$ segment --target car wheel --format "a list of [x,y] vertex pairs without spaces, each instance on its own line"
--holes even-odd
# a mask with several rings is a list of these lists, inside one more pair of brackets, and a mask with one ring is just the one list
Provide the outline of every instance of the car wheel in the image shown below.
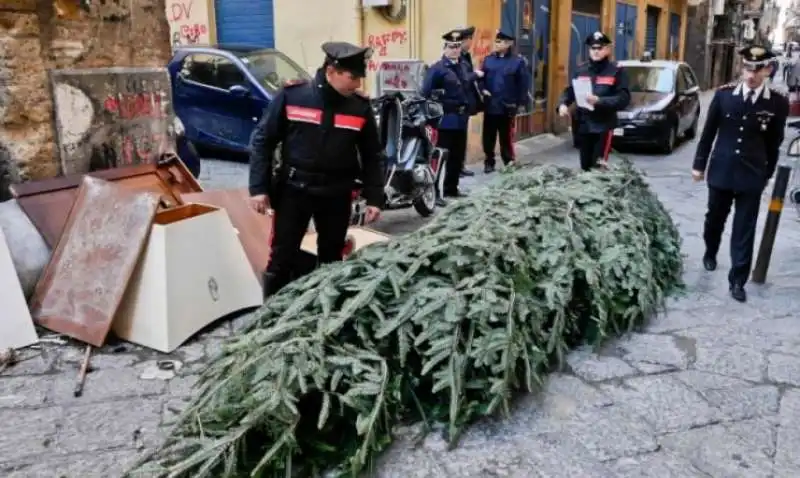
[[700,110],[698,109],[694,120],[691,126],[687,130],[683,136],[687,139],[692,139],[696,137],[699,120]]
[[671,126],[667,135],[662,141],[661,150],[662,153],[667,155],[671,154],[674,150],[677,142],[677,129],[675,125]]

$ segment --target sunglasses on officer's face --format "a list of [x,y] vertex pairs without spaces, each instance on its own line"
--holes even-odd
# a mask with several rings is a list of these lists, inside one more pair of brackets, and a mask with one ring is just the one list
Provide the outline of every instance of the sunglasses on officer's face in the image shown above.
[[446,43],[445,46],[448,49],[456,49],[461,47],[461,43]]
[[604,47],[605,46],[597,45],[592,45],[594,46],[590,46],[590,50],[595,51],[599,51],[603,49]]

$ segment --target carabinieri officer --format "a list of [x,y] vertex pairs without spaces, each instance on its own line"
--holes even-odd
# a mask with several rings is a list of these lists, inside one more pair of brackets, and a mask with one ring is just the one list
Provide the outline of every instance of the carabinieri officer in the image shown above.
[[446,163],[443,196],[448,197],[462,197],[466,194],[459,189],[459,180],[466,161],[468,134],[468,125],[471,111],[475,108],[476,97],[471,91],[478,76],[462,58],[462,30],[452,30],[442,36],[444,43],[443,57],[428,69],[420,93],[427,98],[434,98],[436,89],[444,92],[437,100],[442,103],[444,114],[439,127],[439,145],[449,151],[449,157]]
[[738,51],[743,58],[742,81],[720,87],[715,94],[709,108],[704,129],[698,144],[691,174],[695,181],[706,180],[708,187],[708,205],[704,227],[705,253],[703,259],[704,268],[710,272],[717,268],[717,255],[726,221],[732,206],[735,207],[730,245],[731,267],[728,275],[730,294],[736,301],[746,302],[745,286],[750,274],[758,214],[763,190],[776,169],[789,109],[788,99],[776,90],[771,89],[766,80],[771,70],[770,60],[775,56],[765,47],[754,45]]
[[[297,81],[283,87],[272,101],[254,131],[251,140],[249,187],[251,206],[259,213],[266,214],[274,212],[270,261],[266,269],[263,282],[265,298],[278,291],[290,281],[302,240],[313,217],[318,236],[317,247],[318,262],[327,263],[341,260],[351,216],[352,193],[357,179],[362,179],[364,197],[367,203],[365,222],[372,222],[378,218],[384,201],[384,167],[376,122],[368,99],[359,92],[371,50],[343,42],[329,42],[322,45],[326,60],[312,81]],[[275,151],[280,144],[282,164],[273,175]]]
[[513,48],[515,37],[498,29],[495,39],[494,52],[484,58],[482,69],[484,76],[479,82],[486,104],[483,123],[482,144],[485,155],[484,172],[491,173],[495,171],[495,148],[499,135],[500,153],[504,165],[509,165],[515,161],[514,143],[514,123],[517,113],[524,111],[528,100],[528,94],[531,80],[527,63],[522,56],[516,54]]
[[[577,136],[579,145],[581,167],[585,172],[597,166],[600,159],[606,158],[610,150],[613,130],[617,124],[617,112],[626,108],[630,102],[629,81],[627,75],[621,67],[609,59],[611,52],[611,41],[608,36],[598,31],[588,36],[584,43],[590,48],[590,61],[578,68],[574,79],[591,81],[592,91],[585,99],[592,109],[580,108],[576,110],[578,126]],[[568,107],[576,102],[575,93],[571,82],[561,96],[557,112],[560,116],[565,117],[569,115]]]

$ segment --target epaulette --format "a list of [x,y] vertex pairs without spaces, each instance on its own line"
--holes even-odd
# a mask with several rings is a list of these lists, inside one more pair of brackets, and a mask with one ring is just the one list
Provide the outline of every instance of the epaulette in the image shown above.
[[787,97],[788,99],[788,92],[784,91],[783,89],[779,89],[772,86],[769,87],[769,88],[771,92],[783,97]]
[[308,84],[308,80],[304,79],[292,79],[294,80],[289,80],[285,82],[283,86],[284,88],[288,88],[300,85]]
[[733,89],[739,84],[736,82],[732,82],[718,87],[719,90],[726,89]]

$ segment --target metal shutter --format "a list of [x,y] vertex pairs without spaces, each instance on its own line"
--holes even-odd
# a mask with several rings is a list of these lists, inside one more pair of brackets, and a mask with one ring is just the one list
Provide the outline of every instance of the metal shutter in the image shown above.
[[621,2],[617,2],[616,17],[615,46],[615,60],[622,60],[629,59],[633,56],[636,33],[637,6]]
[[273,0],[215,0],[215,9],[218,44],[244,44],[263,47],[274,48],[275,43],[274,34],[274,21]]
[[646,18],[646,27],[645,50],[649,50],[655,55],[657,51],[658,33],[658,28],[660,9],[650,7],[647,9]]
[[578,65],[583,63],[589,60],[588,49],[584,43],[587,37],[594,32],[600,30],[600,20],[598,16],[585,14],[578,12],[573,12],[572,17],[572,30],[570,52],[569,73],[571,78],[574,74]]
[[676,13],[672,13],[670,19],[670,49],[671,59],[677,60],[679,55],[680,49],[680,40],[681,16]]

